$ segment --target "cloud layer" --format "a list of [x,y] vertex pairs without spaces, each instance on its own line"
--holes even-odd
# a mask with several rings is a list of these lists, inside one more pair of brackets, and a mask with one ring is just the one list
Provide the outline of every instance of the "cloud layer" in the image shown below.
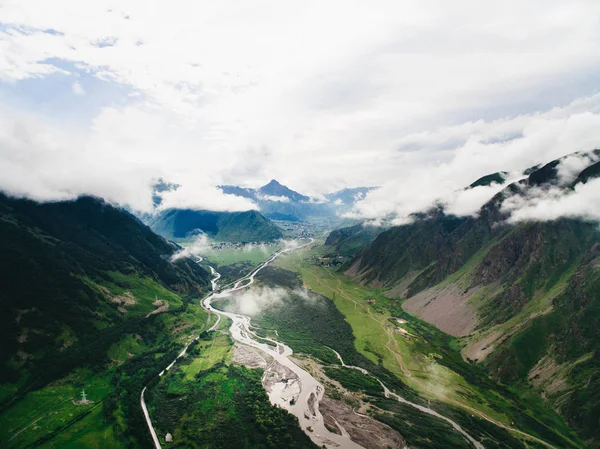
[[[577,100],[566,106],[541,113],[529,114],[487,122],[482,120],[409,136],[404,139],[404,144],[416,149],[410,153],[399,153],[397,157],[406,161],[397,176],[383,184],[381,188],[368,193],[364,200],[358,203],[350,216],[375,220],[390,219],[397,224],[408,222],[411,214],[424,211],[436,204],[443,204],[450,212],[460,215],[471,215],[477,212],[481,206],[506,185],[523,177],[523,171],[532,166],[545,163],[576,151],[586,151],[600,147],[600,137],[597,130],[600,125],[600,94],[589,98]],[[463,189],[479,178],[498,171],[508,171],[505,185],[497,184],[467,190]],[[586,161],[571,157],[561,164],[560,177],[572,177],[585,166]],[[424,153],[443,155],[446,160],[440,160],[435,164],[422,160]],[[460,142],[450,149],[443,148],[449,142]]]
[[600,4],[594,0],[569,2],[530,0],[513,4],[466,1],[385,1],[377,7],[354,2],[305,2],[295,7],[272,1],[259,1],[249,5],[198,1],[161,3],[104,0],[86,4],[72,0],[9,0],[2,3],[0,37],[0,189],[42,200],[71,198],[86,192],[145,211],[151,208],[151,186],[159,177],[184,187],[166,195],[163,205],[230,210],[252,209],[252,203],[217,191],[214,185],[231,183],[257,186],[273,177],[299,191],[313,196],[348,186],[383,185],[382,190],[369,193],[355,212],[356,216],[376,219],[392,216],[397,221],[439,199],[466,213],[492,190],[481,189],[462,194],[456,192],[482,175],[500,170],[513,171],[581,149],[598,147],[598,53]]
[[547,190],[535,189],[522,196],[514,196],[507,201],[503,209],[511,214],[509,221],[513,223],[524,221],[549,221],[561,218],[575,218],[593,221],[600,221],[600,179],[595,179],[583,184],[578,184],[572,192],[566,193],[560,189],[554,188]]

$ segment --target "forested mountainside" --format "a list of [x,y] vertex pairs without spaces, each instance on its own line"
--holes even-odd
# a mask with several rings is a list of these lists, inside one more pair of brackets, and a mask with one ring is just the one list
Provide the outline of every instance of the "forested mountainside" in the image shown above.
[[[0,382],[3,386],[0,399],[4,408],[11,405],[20,394],[44,386],[80,366],[97,367],[109,363],[106,351],[113,344],[129,334],[142,333],[143,326],[147,328],[153,320],[140,324],[149,313],[182,308],[188,298],[197,297],[209,289],[210,274],[188,259],[171,262],[170,257],[177,249],[130,214],[96,198],[82,197],[75,201],[41,204],[29,200],[15,199],[0,194],[0,271],[2,278],[0,294],[0,329],[2,345],[0,349]],[[149,330],[149,334],[158,333],[160,326]]]
[[217,241],[242,242],[260,242],[276,240],[283,237],[281,230],[273,223],[257,211],[233,212],[220,212],[185,209],[169,209],[161,212],[149,220],[149,224],[153,231],[167,239],[182,240],[192,238],[195,234],[204,233]]
[[[600,174],[598,162],[592,163],[569,181],[560,176],[560,159],[530,172],[523,180],[509,185],[483,206],[476,217],[458,217],[447,215],[441,207],[415,217],[411,224],[392,228],[378,235],[373,242],[360,251],[345,268],[347,273],[387,291],[386,296],[401,299],[405,310],[434,324],[445,332],[462,337],[464,358],[484,364],[496,379],[533,388],[557,410],[595,447],[600,446],[600,230],[597,222],[564,218],[551,221],[534,221],[510,222],[504,205],[518,196],[551,188],[566,193]],[[480,185],[503,181],[503,174],[499,173],[485,178]],[[590,162],[597,160],[598,150],[591,154]]]
[[372,242],[379,234],[383,232],[386,228],[359,223],[355,225],[333,230],[328,236],[324,245],[331,247],[335,253],[344,256],[352,256],[359,250],[366,245]]

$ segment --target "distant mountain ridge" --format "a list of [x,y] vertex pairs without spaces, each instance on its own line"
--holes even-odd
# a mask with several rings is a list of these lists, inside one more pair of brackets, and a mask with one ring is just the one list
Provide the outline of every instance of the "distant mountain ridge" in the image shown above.
[[250,199],[258,205],[260,210],[266,217],[278,220],[295,221],[321,219],[332,219],[350,210],[353,205],[376,187],[363,187],[347,188],[325,195],[326,201],[316,201],[283,185],[273,178],[269,183],[257,189],[247,188],[231,185],[223,185],[217,186],[224,193]]
[[[540,222],[532,220],[513,224],[507,223],[508,213],[502,206],[508,201],[533,192],[548,191],[570,193],[577,186],[600,176],[599,151],[590,152],[589,165],[574,176],[574,181],[564,177],[561,164],[565,158],[553,161],[530,171],[527,177],[506,187],[483,206],[476,217],[455,217],[438,208],[414,216],[413,223],[394,227],[380,234],[360,251],[346,268],[346,273],[387,291],[387,296],[400,299],[405,310],[435,325],[444,331],[463,338],[463,356],[485,365],[495,377],[505,382],[526,385],[540,394],[589,440],[592,447],[600,447],[600,427],[597,419],[600,414],[600,276],[600,234],[598,223],[570,218]],[[482,178],[470,186],[475,187],[504,182],[504,174],[500,172]],[[340,234],[332,233],[328,241],[339,245]]]
[[306,202],[310,201],[310,197],[303,195],[272,179],[269,183],[256,189],[248,188],[244,188],[232,185],[220,185],[216,187],[223,191],[223,193],[242,197],[258,201],[262,201],[264,197],[271,197],[289,200],[293,202]]
[[241,242],[262,242],[275,240],[283,237],[281,230],[273,223],[259,212],[253,210],[241,212],[221,212],[186,209],[168,209],[161,212],[149,220],[149,226],[158,234],[168,239],[181,240],[192,238],[196,234],[203,233],[218,241]]
[[267,184],[259,188],[258,191],[260,194],[269,196],[278,197],[282,197],[287,198],[295,202],[305,202],[310,200],[310,197],[301,194],[288,188],[288,187],[281,184],[277,181],[273,179]]

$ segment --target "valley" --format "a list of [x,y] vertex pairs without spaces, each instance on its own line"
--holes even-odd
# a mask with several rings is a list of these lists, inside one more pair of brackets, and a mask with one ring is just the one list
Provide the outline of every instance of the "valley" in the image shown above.
[[[150,421],[157,429],[155,447],[170,447],[164,436],[171,431],[175,442],[187,436],[178,422],[184,416],[171,409],[173,398],[187,397],[193,384],[203,377],[225,379],[248,376],[234,366],[247,365],[266,370],[260,381],[269,394],[269,401],[296,415],[302,430],[316,443],[330,447],[354,447],[350,435],[358,441],[366,441],[360,431],[343,425],[364,428],[384,426],[388,441],[418,446],[426,434],[435,435],[436,442],[428,443],[428,447],[475,447],[496,447],[503,440],[511,447],[582,447],[561,420],[542,405],[516,403],[504,400],[505,391],[485,391],[494,387],[485,374],[461,360],[452,339],[405,313],[379,290],[361,286],[331,267],[315,264],[328,249],[315,239],[294,247],[277,249],[247,274],[221,289],[219,283],[220,274],[213,270],[212,292],[202,303],[207,312],[196,311],[198,322],[204,321],[199,338],[189,334],[184,348],[169,352],[178,356],[154,374],[141,397],[149,397],[146,426],[138,427],[140,434]],[[48,422],[43,414],[32,415],[29,423],[14,434],[14,441],[27,436],[34,428],[56,427],[48,448],[65,441],[66,435],[84,433],[76,442],[95,435],[82,430],[94,422],[102,422],[97,402],[86,407],[84,416],[64,429]],[[267,308],[250,318],[236,311],[236,297],[258,288],[285,289],[287,295],[296,299],[281,317],[281,309]],[[299,288],[307,288],[329,307],[335,309],[328,312],[303,299]],[[67,413],[78,390],[70,387],[70,393],[55,396]],[[345,403],[361,410],[358,425],[342,413]],[[241,249],[237,256],[219,260],[224,267],[250,256]],[[102,391],[91,379],[84,377],[79,382],[96,395]],[[243,346],[256,351],[249,361],[239,361]],[[103,433],[118,446],[113,427],[105,425]],[[288,370],[283,379],[297,378],[299,393],[288,380],[280,384],[277,380]],[[399,413],[413,417],[402,423],[394,418]],[[127,343],[125,351],[145,352]],[[543,412],[543,423],[553,422],[551,429],[537,421]],[[340,340],[339,332],[345,328],[348,335]],[[312,317],[309,322],[303,319],[307,312]],[[324,418],[318,404],[328,413]],[[361,377],[349,375],[354,369]],[[104,396],[112,389],[106,384]],[[274,376],[275,384],[265,380]],[[102,377],[109,380],[110,370]],[[377,381],[371,387],[369,377]],[[172,417],[165,421],[163,412]],[[164,360],[168,353],[163,353],[159,360]],[[21,416],[20,407],[13,412]]]
[[[255,447],[401,449],[494,448],[592,448],[594,400],[575,411],[574,404],[583,397],[564,379],[594,391],[593,315],[597,278],[597,230],[588,223],[571,220],[501,226],[500,195],[483,207],[479,217],[461,218],[436,210],[403,226],[343,225],[343,220],[273,222],[254,214],[215,220],[218,214],[168,212],[158,221],[178,227],[182,216],[185,229],[175,243],[158,236],[131,214],[93,198],[42,206],[26,200],[1,199],[2,226],[13,238],[3,243],[22,263],[4,266],[17,279],[26,279],[30,269],[40,274],[35,283],[12,283],[4,317],[11,344],[2,349],[6,368],[0,390],[0,441],[8,448],[32,447],[199,448]],[[247,241],[239,238],[254,221],[286,238]],[[232,240],[206,234],[206,223],[220,223]],[[561,347],[582,343],[568,350],[571,366],[557,358]],[[561,311],[579,333],[565,334],[567,323],[556,314]],[[536,170],[522,182],[548,182]],[[563,332],[563,341],[555,340],[555,332]],[[55,297],[66,310],[53,306]]]
[[363,2],[152,2],[4,0],[0,2],[0,408],[0,449],[600,449],[600,95],[598,75],[600,1],[552,2],[388,1],[375,5]]
[[[522,399],[523,391],[508,391],[505,386],[497,385],[479,368],[463,361],[459,351],[458,342],[423,322],[409,315],[400,308],[398,303],[383,296],[379,290],[358,285],[350,279],[326,267],[314,266],[310,253],[289,255],[276,263],[283,268],[298,271],[301,275],[303,283],[312,290],[332,299],[351,327],[356,339],[356,350],[373,364],[377,364],[400,379],[402,383],[424,397],[428,403],[438,403],[442,410],[456,407],[469,414],[471,422],[476,416],[500,428],[508,430],[515,436],[524,440],[525,444],[540,444],[547,447],[580,447],[577,439],[559,416],[532,395]],[[323,248],[314,248],[318,253]]]

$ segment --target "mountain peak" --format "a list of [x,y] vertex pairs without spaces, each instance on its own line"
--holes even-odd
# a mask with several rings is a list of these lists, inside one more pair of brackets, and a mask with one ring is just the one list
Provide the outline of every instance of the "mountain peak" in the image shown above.
[[264,187],[271,186],[284,186],[276,180],[274,179],[272,179],[269,183],[264,186]]
[[287,186],[283,185],[273,178],[269,183],[259,188],[258,190],[261,194],[266,195],[282,197],[286,197],[293,201],[297,202],[302,201],[308,201],[310,197],[308,197],[288,188]]

